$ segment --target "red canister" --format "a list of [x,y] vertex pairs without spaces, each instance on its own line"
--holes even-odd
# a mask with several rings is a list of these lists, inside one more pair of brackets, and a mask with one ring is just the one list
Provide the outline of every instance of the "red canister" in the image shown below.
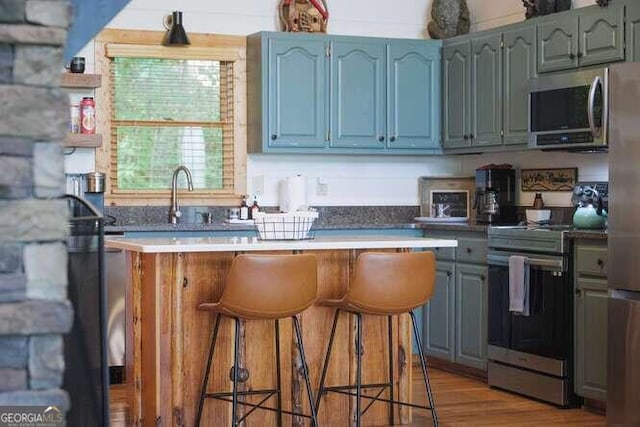
[[80,104],[80,132],[84,134],[94,134],[96,126],[95,111],[95,103],[93,97],[84,97]]

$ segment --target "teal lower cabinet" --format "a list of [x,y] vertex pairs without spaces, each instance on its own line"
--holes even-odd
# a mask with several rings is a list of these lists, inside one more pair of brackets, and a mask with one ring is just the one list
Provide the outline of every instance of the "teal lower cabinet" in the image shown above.
[[455,233],[435,233],[426,231],[424,236],[444,238],[454,238],[458,240],[458,248],[440,248],[435,250],[437,259],[436,287],[433,297],[423,308],[423,333],[424,351],[429,356],[480,370],[486,372],[487,358],[487,294],[486,235],[482,233],[461,232]]
[[436,285],[434,293],[429,303],[424,306],[423,313],[423,333],[424,351],[428,354],[446,360],[454,360],[454,355],[455,319],[454,315],[455,309],[455,262],[451,261],[442,261],[438,260],[436,274]]
[[456,265],[455,310],[455,325],[456,341],[455,362],[478,369],[486,370],[487,360],[487,322],[488,318],[487,307],[487,267],[482,265],[463,264],[459,263]]
[[574,326],[575,358],[575,394],[587,398],[606,401],[607,383],[607,315],[608,301],[607,278],[607,249],[606,242],[578,240],[574,248],[575,264]]

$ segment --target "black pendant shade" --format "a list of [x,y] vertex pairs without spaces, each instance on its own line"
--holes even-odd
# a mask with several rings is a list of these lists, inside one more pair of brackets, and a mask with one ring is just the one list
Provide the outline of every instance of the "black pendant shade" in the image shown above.
[[164,37],[162,44],[166,46],[183,46],[190,45],[190,42],[182,23],[182,11],[173,11],[171,17],[168,17],[169,23],[171,24],[167,32]]

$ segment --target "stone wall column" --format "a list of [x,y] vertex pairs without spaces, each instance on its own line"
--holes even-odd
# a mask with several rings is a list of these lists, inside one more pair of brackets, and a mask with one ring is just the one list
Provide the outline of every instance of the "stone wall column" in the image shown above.
[[66,201],[58,199],[65,193],[64,159],[61,142],[67,131],[69,105],[67,96],[59,88],[63,64],[63,51],[71,16],[71,3],[65,0],[0,0],[0,405],[53,405],[66,412],[69,406],[68,394],[61,388],[64,369],[63,334],[70,330],[72,323],[72,308],[67,298],[67,254],[65,242],[68,224]]

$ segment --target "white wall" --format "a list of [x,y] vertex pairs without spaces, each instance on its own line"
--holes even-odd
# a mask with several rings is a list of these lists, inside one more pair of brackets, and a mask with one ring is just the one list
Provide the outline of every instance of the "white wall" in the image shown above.
[[[607,155],[548,154],[537,152],[518,153],[471,156],[410,156],[405,157],[278,155],[250,155],[248,161],[248,189],[250,194],[260,193],[259,201],[265,205],[277,205],[277,183],[284,177],[301,173],[307,177],[309,201],[313,205],[418,205],[418,176],[443,176],[472,175],[475,167],[489,163],[510,163],[519,168],[558,167],[580,167],[580,179],[607,179]],[[184,0],[178,4],[165,0],[133,0],[108,26],[112,28],[153,30],[161,31],[163,16],[178,8],[184,12],[184,25],[188,32],[214,33],[244,35],[263,30],[278,30],[277,7],[279,0],[242,0],[228,1]],[[377,0],[327,0],[330,16],[328,31],[332,34],[414,38],[425,38],[432,0],[405,0],[399,1]],[[472,15],[472,31],[489,28],[525,19],[521,0],[467,0]],[[79,150],[75,154],[67,156],[66,169],[68,173],[92,171],[94,167],[93,150]],[[568,195],[549,194],[544,196],[548,204],[569,205]],[[89,73],[93,65],[93,44],[89,44],[78,54],[87,57]],[[318,179],[327,185],[327,196],[316,194]],[[574,7],[590,5],[594,0],[574,0]],[[521,194],[522,204],[529,204],[532,194]]]
[[[471,31],[478,31],[492,28],[520,21],[524,19],[524,8],[521,0],[467,0],[471,16]],[[595,0],[572,0],[572,7],[576,8],[588,6],[595,4]]]

